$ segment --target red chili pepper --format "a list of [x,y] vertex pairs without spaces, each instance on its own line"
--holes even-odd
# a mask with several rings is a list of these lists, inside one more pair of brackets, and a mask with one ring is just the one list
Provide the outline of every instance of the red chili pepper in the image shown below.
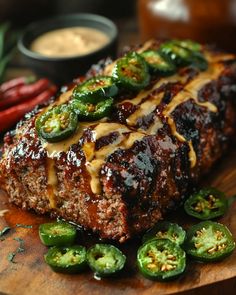
[[26,102],[19,104],[8,109],[1,111],[0,112],[0,132],[1,132],[5,131],[11,127],[21,119],[26,113],[31,111],[32,110],[38,105],[43,103],[50,99],[56,93],[57,89],[58,88],[54,85],[53,85],[35,97],[31,99]]
[[0,85],[0,92],[1,94],[9,90],[10,89],[14,88],[14,87],[23,85],[32,83],[37,79],[33,76],[28,76],[30,77],[20,77],[12,79],[8,81],[7,81]]
[[47,79],[41,79],[32,84],[26,85],[21,85],[14,88],[10,89],[4,93],[2,98],[0,100],[0,109],[6,108],[10,106],[18,104],[22,102],[27,99],[28,99],[37,95],[48,88],[50,81]]

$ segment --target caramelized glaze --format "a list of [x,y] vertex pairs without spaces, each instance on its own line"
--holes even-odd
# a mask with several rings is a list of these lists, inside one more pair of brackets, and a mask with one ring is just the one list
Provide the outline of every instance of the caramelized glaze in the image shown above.
[[[191,168],[194,168],[197,162],[197,158],[192,141],[186,139],[183,135],[178,132],[174,121],[171,115],[178,106],[191,99],[198,105],[207,109],[211,112],[217,112],[217,107],[211,102],[198,100],[198,93],[209,82],[217,79],[225,67],[219,61],[232,58],[232,55],[219,56],[210,54],[206,51],[205,54],[210,64],[206,71],[198,73],[197,76],[190,77],[188,73],[182,74],[178,73],[169,77],[165,77],[157,80],[152,86],[139,92],[136,96],[131,99],[123,99],[117,102],[117,107],[123,106],[123,114],[125,114],[126,106],[130,106],[134,107],[130,114],[125,116],[125,120],[123,123],[111,122],[106,118],[101,122],[80,122],[77,130],[75,134],[67,139],[57,143],[52,143],[42,142],[43,148],[47,151],[48,189],[49,201],[52,208],[56,208],[56,194],[57,178],[53,160],[59,157],[61,153],[67,153],[72,146],[81,142],[81,148],[86,160],[85,166],[87,171],[90,176],[90,186],[93,194],[102,194],[102,188],[100,178],[100,172],[108,157],[118,150],[127,150],[131,148],[135,142],[140,141],[146,136],[155,135],[164,127],[164,120],[168,124],[173,135],[177,141],[188,144],[189,150],[188,155]],[[165,90],[167,86],[177,84],[179,85],[179,89],[167,104],[164,103]],[[65,103],[70,101],[73,88],[59,96],[55,104],[59,104]],[[99,140],[114,133],[116,134],[115,139],[111,140],[105,145],[97,149],[96,144]],[[111,63],[103,70],[103,74],[110,75],[115,63]],[[149,41],[136,51],[141,52],[149,48],[153,41]],[[88,140],[84,140],[85,135],[87,128],[91,129],[91,136]],[[162,105],[162,118],[155,112]],[[143,122],[147,122],[146,127]]]

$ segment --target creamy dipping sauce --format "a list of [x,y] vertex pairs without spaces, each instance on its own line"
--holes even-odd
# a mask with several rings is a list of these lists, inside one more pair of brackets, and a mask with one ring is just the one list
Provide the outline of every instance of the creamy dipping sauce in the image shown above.
[[30,47],[31,50],[42,55],[50,57],[68,57],[72,56],[85,55],[95,51],[107,44],[109,42],[109,38],[106,34],[99,30],[87,27],[69,27],[67,28],[59,29],[47,32],[43,34],[37,38],[33,41]]

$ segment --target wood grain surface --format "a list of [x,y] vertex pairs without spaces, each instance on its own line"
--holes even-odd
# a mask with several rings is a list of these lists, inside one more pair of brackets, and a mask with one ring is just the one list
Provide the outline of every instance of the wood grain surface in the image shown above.
[[[4,236],[4,240],[0,241],[0,293],[6,294],[23,295],[48,295],[61,294],[65,295],[74,294],[83,295],[92,294],[96,295],[101,294],[106,295],[110,294],[115,295],[121,294],[134,295],[172,294],[189,290],[191,294],[195,294],[193,290],[195,288],[219,282],[224,280],[231,279],[232,286],[235,287],[236,269],[236,250],[232,255],[221,262],[210,264],[204,264],[188,261],[186,273],[174,281],[162,283],[150,281],[142,277],[138,272],[135,263],[136,251],[141,242],[137,239],[129,242],[121,247],[127,256],[127,263],[126,268],[119,277],[96,280],[90,270],[78,275],[68,275],[55,273],[45,264],[43,256],[47,251],[47,248],[41,244],[38,235],[38,228],[39,224],[46,222],[49,218],[37,215],[32,212],[25,212],[12,205],[8,204],[6,195],[0,191],[0,210],[8,210],[0,220],[0,231],[4,226],[9,226],[12,228],[9,233]],[[212,185],[222,190],[229,196],[236,194],[236,151],[234,147],[227,153],[223,159],[219,161],[208,176],[204,178],[202,185]],[[236,204],[234,204],[225,216],[218,221],[228,226],[236,239]],[[176,221],[186,228],[197,221],[191,218],[186,216],[182,208],[166,217],[170,221]],[[8,261],[7,257],[9,253],[16,250],[18,246],[18,242],[13,238],[23,238],[25,251],[20,253],[15,256],[14,263]],[[79,234],[77,242],[89,246],[97,240],[86,234]],[[25,228],[15,227],[19,224],[32,225],[32,228]],[[225,294],[234,294],[225,292]]]

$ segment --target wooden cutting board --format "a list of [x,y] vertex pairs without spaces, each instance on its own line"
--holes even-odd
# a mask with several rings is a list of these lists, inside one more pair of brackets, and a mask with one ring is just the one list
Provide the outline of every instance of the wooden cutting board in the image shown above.
[[[12,205],[8,204],[6,195],[0,191],[0,210],[8,210],[0,220],[0,229],[6,226],[11,226],[11,230],[0,243],[0,292],[17,295],[48,295],[61,294],[65,295],[74,294],[116,295],[120,294],[133,295],[171,294],[214,283],[231,278],[236,277],[236,251],[222,262],[210,264],[201,264],[189,261],[185,274],[173,281],[164,283],[154,282],[144,278],[138,273],[135,263],[136,251],[140,244],[139,240],[129,242],[121,247],[127,256],[127,264],[126,268],[118,278],[107,278],[99,281],[93,278],[93,274],[89,270],[81,274],[75,275],[68,275],[55,273],[45,264],[43,256],[47,251],[47,248],[41,244],[38,235],[38,228],[39,224],[49,221],[47,217],[38,216],[32,212],[25,212]],[[229,196],[236,194],[236,151],[234,147],[213,169],[211,173],[205,179],[205,185],[212,185],[222,190]],[[228,226],[236,239],[236,204],[234,204],[225,216],[218,221]],[[185,215],[181,208],[178,211],[167,216],[167,220],[176,221],[186,228],[195,221]],[[22,238],[24,242],[24,247],[25,251],[20,253],[15,256],[14,263],[8,261],[7,256],[18,248],[18,242],[13,238]],[[78,242],[87,246],[97,241],[87,235],[83,234],[78,236]],[[32,228],[26,228],[16,227],[16,224],[32,225]]]

